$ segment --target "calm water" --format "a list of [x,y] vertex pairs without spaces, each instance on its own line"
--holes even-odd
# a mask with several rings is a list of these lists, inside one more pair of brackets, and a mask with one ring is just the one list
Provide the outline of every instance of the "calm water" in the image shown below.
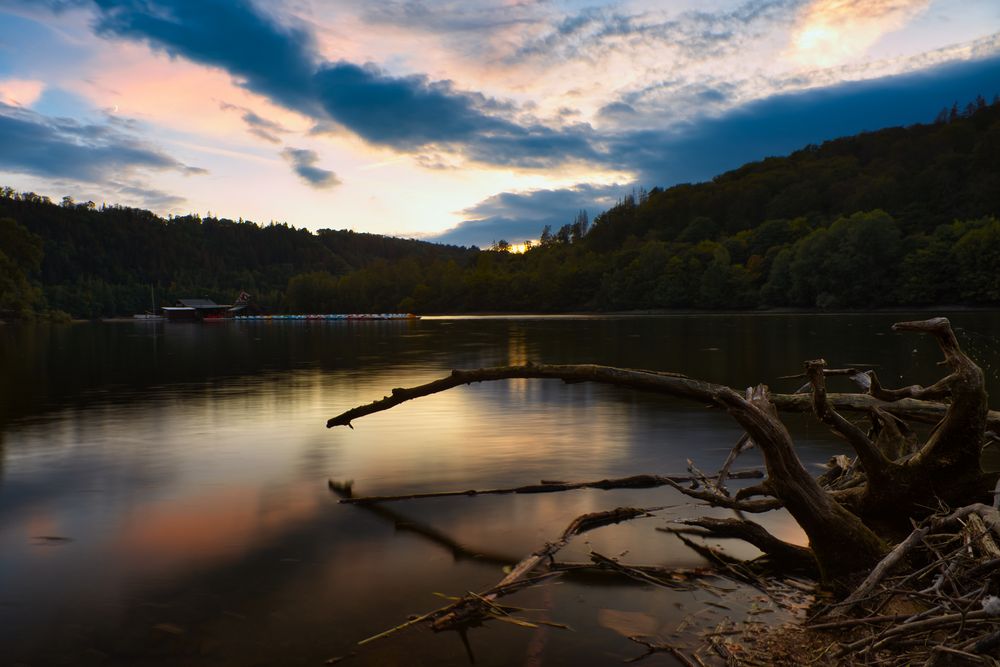
[[[642,473],[683,471],[690,456],[705,470],[716,469],[740,433],[728,416],[684,402],[597,386],[519,380],[460,388],[357,421],[355,430],[324,428],[327,417],[384,395],[393,387],[423,383],[456,368],[541,361],[553,363],[590,362],[677,371],[739,387],[763,380],[786,392],[796,387],[774,378],[799,371],[803,360],[823,356],[831,363],[876,363],[884,383],[933,381],[940,374],[933,342],[889,332],[890,323],[922,314],[678,316],[641,318],[427,319],[415,322],[221,323],[208,325],[107,323],[53,328],[0,327],[0,664],[315,665],[350,651],[354,642],[443,604],[433,594],[485,589],[502,577],[501,560],[515,561],[559,534],[572,517],[622,505],[676,505],[656,518],[605,528],[578,539],[560,558],[582,561],[590,548],[634,563],[700,565],[676,539],[654,529],[668,519],[701,514],[668,489],[438,499],[388,505],[394,515],[337,504],[326,480],[353,480],[356,493],[381,494],[518,485],[545,479],[582,480]],[[529,630],[493,623],[469,635],[479,665],[608,664],[642,653],[615,629],[668,636],[686,615],[712,626],[728,613],[707,605],[705,593],[676,593],[615,580],[567,580],[510,598],[511,603],[539,609],[576,631]],[[459,638],[416,629],[371,646],[347,664],[468,664]],[[993,395],[1000,395],[997,313],[953,314],[967,346],[987,370]],[[788,419],[803,459],[817,464],[842,448],[807,417]],[[468,558],[408,527],[428,526],[486,557]],[[799,530],[779,513],[762,520],[780,536],[801,542]],[[730,614],[739,621],[756,596],[748,592]],[[750,556],[753,551],[730,543],[731,552]],[[673,664],[664,656],[651,656],[648,664]]]

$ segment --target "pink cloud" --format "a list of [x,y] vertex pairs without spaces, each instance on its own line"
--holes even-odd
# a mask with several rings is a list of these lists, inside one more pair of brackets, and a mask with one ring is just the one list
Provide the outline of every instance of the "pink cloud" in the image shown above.
[[7,79],[5,80],[0,80],[0,101],[6,104],[24,107],[29,107],[38,100],[45,88],[44,82],[35,80],[21,79]]

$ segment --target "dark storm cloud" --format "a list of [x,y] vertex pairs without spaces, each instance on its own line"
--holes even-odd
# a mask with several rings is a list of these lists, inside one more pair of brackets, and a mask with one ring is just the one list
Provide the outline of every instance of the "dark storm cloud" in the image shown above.
[[156,148],[111,126],[80,122],[69,119],[48,117],[29,110],[0,103],[0,170],[32,174],[54,178],[70,178],[101,182],[116,174],[138,168],[156,170],[174,170],[189,174],[204,173],[204,170],[187,166]]
[[509,122],[485,114],[477,107],[481,100],[472,95],[454,92],[447,82],[430,82],[423,77],[394,78],[371,66],[363,67],[342,61],[320,69],[315,78],[319,97],[331,117],[371,142],[407,147],[438,143],[470,141],[478,133],[509,133],[518,129]]
[[319,161],[319,156],[315,151],[304,149],[297,149],[289,147],[284,149],[281,154],[291,165],[296,174],[308,185],[316,189],[327,189],[342,184],[334,172],[315,166]]
[[284,25],[247,2],[232,0],[93,0],[98,10],[95,30],[99,35],[119,37],[145,42],[155,49],[200,63],[225,69],[247,88],[277,100],[288,106],[307,112],[314,109],[311,80],[317,66],[316,46],[312,34],[303,27]]
[[932,121],[940,109],[957,101],[961,107],[980,93],[990,99],[1000,91],[1000,56],[987,59],[942,65],[918,72],[776,96],[745,105],[715,118],[701,119],[670,131],[637,131],[620,134],[610,141],[609,154],[624,156],[639,173],[639,181],[644,184],[667,185],[705,180],[750,161],[788,153],[809,144],[815,144],[838,137],[888,127]]

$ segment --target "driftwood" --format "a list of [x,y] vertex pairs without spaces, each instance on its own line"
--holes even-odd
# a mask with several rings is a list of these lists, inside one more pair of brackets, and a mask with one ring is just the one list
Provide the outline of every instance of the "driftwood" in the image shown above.
[[[997,568],[996,559],[985,560],[994,553],[1000,522],[997,510],[982,504],[976,504],[928,518],[875,567],[865,581],[844,601],[830,606],[823,614],[836,619],[809,624],[811,629],[819,631],[838,630],[840,647],[836,654],[845,664],[864,662],[872,664],[996,664],[986,656],[995,656],[1000,636],[1000,598],[995,597],[996,581],[983,575]],[[914,610],[903,614],[881,614],[877,611],[887,605]],[[964,659],[956,663],[940,663],[943,655],[960,656]],[[843,618],[844,614],[863,606],[860,618]]]
[[528,621],[512,616],[513,608],[504,607],[496,603],[499,598],[528,586],[533,586],[560,574],[559,570],[544,569],[541,573],[534,573],[539,567],[551,562],[555,554],[567,544],[573,537],[603,526],[647,516],[662,508],[638,508],[622,507],[607,511],[584,514],[573,520],[555,541],[547,543],[515,564],[507,575],[489,589],[480,593],[471,593],[455,599],[449,604],[429,612],[413,617],[398,625],[357,642],[359,647],[387,637],[413,626],[427,622],[434,631],[454,630],[464,634],[466,629],[480,624],[487,619],[494,619],[526,627],[535,628],[541,623],[558,627],[566,627],[559,624],[537,621]]
[[[475,382],[520,378],[538,378],[559,379],[569,383],[589,381],[626,386],[630,388],[700,401],[705,399],[695,391],[695,386],[709,384],[681,376],[592,365],[554,365],[526,364],[526,365],[467,370],[456,370],[448,377],[408,389],[393,389],[391,395],[367,405],[354,408],[328,420],[327,427],[345,426],[352,427],[353,420],[392,408],[404,402]],[[866,413],[878,407],[902,419],[932,424],[940,421],[946,415],[947,405],[940,402],[907,398],[892,402],[881,400],[869,394],[830,393],[827,398],[838,411]],[[777,393],[770,396],[778,412],[805,413],[813,411],[811,397],[803,394],[787,394]],[[987,422],[991,431],[1000,432],[1000,411],[990,410],[987,416]],[[659,383],[655,378],[666,378],[667,382]]]
[[775,537],[758,524],[749,520],[702,517],[698,519],[692,519],[681,521],[684,525],[700,527],[705,530],[700,535],[706,537],[739,539],[751,544],[786,568],[811,571],[815,569],[815,561],[810,549],[786,542]]
[[[544,480],[538,484],[504,488],[457,491],[430,492],[383,496],[343,497],[340,502],[346,504],[370,504],[396,501],[461,496],[552,493],[582,489],[598,489],[602,490],[621,489],[643,489],[694,481],[699,477],[692,475],[636,475],[628,477],[576,483]],[[763,472],[758,469],[745,469],[728,473],[728,477],[734,479],[763,478]]]
[[[988,517],[996,511],[983,505],[970,505],[943,517],[934,517],[923,526],[913,530],[909,536],[901,542],[874,567],[864,581],[838,606],[841,612],[845,612],[860,600],[868,596],[883,578],[932,532],[953,524],[972,514],[981,512]],[[984,532],[983,537],[989,537]]]
[[[327,426],[352,425],[353,421],[412,400],[471,383],[519,378],[558,379],[568,383],[595,382],[685,399],[727,411],[746,433],[730,454],[720,474],[710,479],[690,464],[693,487],[667,477],[642,476],[591,483],[553,483],[484,491],[488,493],[522,493],[560,491],[576,488],[613,488],[617,482],[635,489],[666,484],[705,503],[738,511],[737,520],[693,519],[686,530],[700,529],[702,536],[738,538],[753,543],[777,561],[802,564],[814,560],[824,585],[850,595],[834,612],[843,616],[878,596],[888,581],[907,586],[936,572],[934,581],[911,594],[916,599],[935,598],[925,614],[903,620],[909,632],[932,632],[957,622],[978,624],[993,632],[993,611],[970,609],[986,589],[966,590],[959,604],[936,598],[959,588],[971,572],[990,574],[1000,570],[1000,549],[988,533],[1000,533],[1000,519],[992,505],[1000,502],[1000,474],[983,472],[980,462],[982,448],[1000,433],[1000,413],[989,411],[982,370],[963,352],[946,318],[893,324],[894,331],[933,335],[941,349],[948,375],[928,387],[885,388],[871,369],[828,369],[822,359],[805,362],[803,393],[773,394],[764,384],[742,391],[678,374],[592,365],[526,365],[451,371],[450,375],[417,387],[392,389],[391,395],[328,419]],[[779,412],[809,412],[848,444],[856,458],[836,457],[823,475],[814,478],[797,458],[791,436],[779,418]],[[738,513],[765,511],[784,506],[809,537],[809,549],[784,543]],[[750,445],[762,451],[767,475],[761,483],[731,495],[724,485],[732,462]],[[843,649],[842,656],[863,649],[869,654],[903,641],[907,631],[883,630],[875,641],[857,640]],[[974,643],[934,645],[935,655],[952,655],[1000,643],[1000,638],[982,634]],[[825,385],[828,376],[846,375],[864,390],[859,393],[829,393]],[[921,444],[907,422],[933,424],[928,437]],[[971,515],[978,519],[953,534],[941,532]],[[871,421],[870,430],[843,416],[860,413]],[[964,549],[973,549],[982,557],[962,573],[967,560]],[[904,564],[914,568],[900,581],[892,570]],[[476,495],[478,491],[408,496]],[[545,560],[545,554],[536,553],[530,570]],[[898,614],[869,614],[870,619],[896,618]],[[377,503],[401,497],[375,497],[363,502]],[[964,508],[935,515],[937,508]],[[950,546],[943,548],[932,540],[945,540]]]

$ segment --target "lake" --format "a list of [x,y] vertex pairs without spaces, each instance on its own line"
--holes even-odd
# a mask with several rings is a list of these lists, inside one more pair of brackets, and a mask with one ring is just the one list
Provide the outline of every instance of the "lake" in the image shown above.
[[[326,419],[403,386],[420,384],[457,369],[527,362],[593,363],[673,371],[739,387],[766,381],[777,391],[794,391],[798,382],[777,377],[800,372],[802,361],[823,356],[832,365],[875,364],[884,385],[934,382],[942,374],[933,340],[890,332],[892,321],[925,318],[924,313],[572,317],[425,318],[417,321],[156,323],[96,323],[58,327],[0,326],[0,664],[62,665],[316,665],[351,652],[355,642],[444,604],[438,596],[486,589],[503,577],[502,562],[514,562],[557,536],[578,514],[621,506],[670,506],[655,517],[600,529],[577,538],[558,558],[582,562],[591,549],[630,563],[696,567],[704,562],[671,535],[655,530],[669,520],[706,514],[670,488],[448,498],[392,503],[380,511],[338,504],[326,481],[352,481],[355,493],[365,495],[515,486],[550,479],[580,481],[647,473],[684,472],[689,457],[704,471],[716,470],[742,432],[726,414],[691,403],[603,386],[519,379],[462,387],[356,421],[353,429],[325,429]],[[707,592],[673,592],[610,577],[571,577],[507,598],[510,604],[544,610],[533,615],[572,626],[572,631],[491,623],[468,634],[478,665],[610,664],[644,652],[623,636],[630,630],[669,637],[686,618],[689,634],[769,603],[752,589],[732,595],[727,612]],[[421,626],[372,644],[344,665],[467,665],[466,650],[455,633],[433,634]],[[992,396],[1000,395],[1000,313],[951,313],[962,343],[985,369]],[[807,415],[786,418],[804,462],[816,466],[845,448]],[[802,543],[803,535],[781,512],[760,519],[780,537]],[[731,554],[753,556],[752,548],[726,542]],[[666,655],[653,655],[646,664],[674,664]],[[752,451],[737,466],[760,464]]]

